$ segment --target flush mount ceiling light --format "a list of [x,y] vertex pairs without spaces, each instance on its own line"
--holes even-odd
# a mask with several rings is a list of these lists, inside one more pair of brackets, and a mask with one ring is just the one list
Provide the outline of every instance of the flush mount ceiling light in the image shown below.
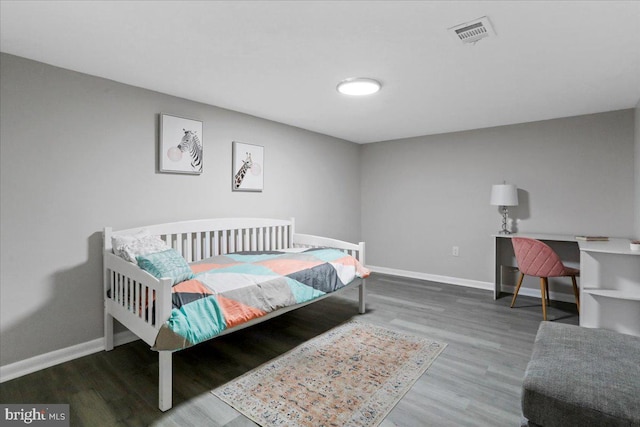
[[337,89],[340,93],[347,95],[358,96],[370,95],[379,91],[381,87],[381,83],[374,79],[368,78],[351,78],[344,80],[338,84]]

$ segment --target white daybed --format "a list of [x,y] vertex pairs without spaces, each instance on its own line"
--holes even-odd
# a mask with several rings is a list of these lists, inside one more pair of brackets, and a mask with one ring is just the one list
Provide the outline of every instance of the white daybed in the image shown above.
[[[145,229],[152,235],[158,236],[183,256],[189,264],[209,257],[243,251],[267,251],[291,248],[335,248],[347,253],[364,265],[365,259],[365,246],[363,242],[357,244],[321,237],[294,233],[294,219],[286,220],[245,218],[198,220],[161,224],[117,231],[107,227],[103,230],[104,243],[103,260],[105,309],[104,313],[105,347],[106,351],[113,350],[113,318],[117,320],[152,347],[160,329],[172,311],[172,284],[170,279],[158,279],[135,265],[114,254],[112,250],[112,237],[134,235]],[[165,411],[172,407],[172,351],[159,351],[159,409]],[[219,336],[255,324],[332,295],[329,293],[314,300],[280,309],[246,323],[226,329]],[[356,279],[337,292],[359,285],[359,313],[365,313],[365,279]]]

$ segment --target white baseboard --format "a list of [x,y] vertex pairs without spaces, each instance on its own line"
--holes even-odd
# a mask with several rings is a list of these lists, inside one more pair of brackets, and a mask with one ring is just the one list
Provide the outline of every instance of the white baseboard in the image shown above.
[[[431,281],[456,285],[480,289],[493,291],[494,287],[494,282],[486,282],[467,279],[416,272],[376,266],[367,265],[367,268],[374,272],[402,277]],[[549,291],[549,296],[551,300],[560,301],[571,303],[576,303],[573,294],[554,292]],[[519,294],[540,299],[541,297],[539,289],[521,287]],[[515,286],[511,286],[502,284],[502,292],[514,294]]]
[[[31,358],[5,365],[0,367],[0,383],[7,381],[59,364],[104,350],[104,338],[99,338],[90,341],[54,351],[36,356]],[[139,339],[136,335],[127,330],[118,333],[114,335],[114,345],[122,345]]]
[[486,282],[468,279],[437,275],[426,273],[416,272],[376,266],[367,265],[367,268],[373,272],[423,280],[431,281],[450,284],[486,290],[493,290],[494,286],[493,282]]

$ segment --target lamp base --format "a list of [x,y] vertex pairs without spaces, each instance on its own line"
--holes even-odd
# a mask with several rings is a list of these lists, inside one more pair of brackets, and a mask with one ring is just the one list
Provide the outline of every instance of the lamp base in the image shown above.
[[507,228],[507,222],[508,210],[507,206],[502,206],[502,228],[499,232],[499,234],[503,234],[508,235],[513,234]]

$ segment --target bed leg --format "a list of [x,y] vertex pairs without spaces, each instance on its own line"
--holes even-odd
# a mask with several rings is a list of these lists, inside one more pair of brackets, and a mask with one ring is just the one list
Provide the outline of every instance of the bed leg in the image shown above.
[[113,330],[113,323],[114,319],[110,314],[105,311],[104,320],[104,343],[105,351],[111,351],[114,347],[114,343],[113,339],[114,335]]
[[159,409],[164,412],[172,408],[172,352],[168,351],[159,351]]
[[366,311],[366,281],[367,280],[363,279],[359,287],[359,313],[363,315]]

